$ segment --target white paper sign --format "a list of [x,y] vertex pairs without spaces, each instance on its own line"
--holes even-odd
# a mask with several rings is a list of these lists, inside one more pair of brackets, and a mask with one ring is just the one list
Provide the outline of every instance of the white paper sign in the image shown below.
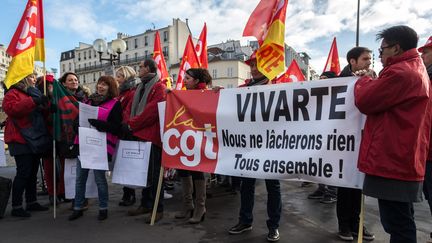
[[0,140],[0,167],[5,166],[7,166],[6,162],[5,149],[5,145],[3,140]]
[[136,186],[145,187],[147,184],[147,179],[149,159],[150,155],[151,143],[149,142],[130,141],[120,140],[118,144],[118,148],[115,157],[115,165],[114,165],[112,181],[114,183],[130,186]]
[[87,104],[79,102],[79,126],[82,127],[91,127],[90,122],[89,124],[88,119],[97,119],[98,113],[98,107],[96,106],[87,105]]
[[162,101],[164,102],[159,102],[158,105],[158,111],[160,127],[161,139],[163,136],[164,123],[165,117],[165,111],[166,101]]
[[79,143],[80,159],[82,168],[92,169],[99,170],[109,170],[108,163],[107,148],[106,133],[97,131],[96,129],[92,129],[83,127],[79,127]]
[[[65,197],[68,199],[74,199],[75,197],[76,181],[76,171],[78,159],[65,159],[64,172],[65,193]],[[98,197],[97,186],[95,182],[94,174],[93,170],[90,170],[88,176],[86,184],[86,192],[85,197],[88,198],[96,198]]]

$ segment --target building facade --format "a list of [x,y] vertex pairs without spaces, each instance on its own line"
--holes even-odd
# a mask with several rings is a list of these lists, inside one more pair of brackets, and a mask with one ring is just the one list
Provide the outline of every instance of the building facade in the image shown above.
[[[118,33],[117,38],[123,39],[126,43],[127,48],[125,52],[120,54],[120,61],[114,66],[127,65],[132,67],[138,72],[139,62],[152,57],[154,46],[155,31],[159,31],[161,41],[161,45],[168,67],[173,64],[178,63],[183,54],[184,49],[189,33],[190,33],[186,22],[184,22],[179,19],[173,19],[173,24],[157,30],[151,29],[137,35],[131,36],[122,33]],[[99,53],[94,50],[92,45],[84,43],[79,43],[79,46],[72,50],[61,53],[60,68],[60,76],[69,71],[76,73],[81,83],[94,90],[97,79],[104,74],[107,70],[112,69],[110,61],[99,61]],[[106,58],[107,54],[103,52],[102,57]],[[108,42],[108,47],[112,44]]]
[[[208,70],[212,78],[212,86],[221,86],[225,88],[235,88],[244,83],[245,80],[251,77],[249,66],[245,62],[253,52],[251,46],[241,46],[240,41],[236,40],[228,40],[228,41],[208,46],[208,62],[209,60]],[[173,78],[174,84],[177,80],[177,76],[179,72],[179,64],[171,65],[170,73]]]

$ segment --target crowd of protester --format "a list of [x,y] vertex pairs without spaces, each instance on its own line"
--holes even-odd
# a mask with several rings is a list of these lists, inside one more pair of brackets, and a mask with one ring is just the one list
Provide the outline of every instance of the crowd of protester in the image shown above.
[[[429,145],[432,116],[430,81],[432,74],[432,36],[422,48],[417,49],[418,35],[414,30],[406,26],[394,26],[381,31],[376,38],[382,42],[379,51],[383,69],[378,75],[371,69],[371,50],[365,47],[354,47],[347,54],[347,65],[338,77],[357,76],[354,93],[356,106],[367,118],[363,133],[358,163],[359,170],[365,174],[364,189],[338,188],[321,184],[308,198],[319,199],[324,203],[336,203],[336,212],[338,223],[338,235],[341,240],[352,241],[359,231],[361,199],[363,194],[378,199],[379,213],[384,230],[390,235],[390,242],[417,242],[413,203],[422,201],[422,191],[428,202],[432,212],[432,150]],[[75,197],[72,201],[73,210],[68,220],[76,220],[82,216],[86,207],[85,188],[89,170],[82,168],[78,156],[78,112],[72,110],[69,116],[70,121],[61,128],[67,132],[56,142],[56,163],[60,169],[57,183],[53,183],[53,122],[52,115],[60,111],[53,101],[53,76],[46,76],[46,82],[31,74],[7,90],[3,102],[3,108],[8,117],[5,130],[5,141],[8,145],[10,154],[15,158],[17,172],[13,181],[11,214],[16,217],[31,217],[32,212],[49,210],[37,201],[36,184],[39,164],[42,160],[50,202],[71,202],[65,196],[63,173],[65,159],[77,159]],[[157,103],[165,100],[168,91],[158,75],[156,63],[150,59],[140,62],[138,75],[131,67],[123,66],[116,69],[115,77],[101,76],[98,80],[94,94],[79,84],[78,76],[72,72],[64,73],[58,82],[78,101],[102,108],[96,119],[89,119],[89,123],[99,131],[107,133],[107,155],[110,162],[118,139],[151,142],[147,187],[141,189],[141,198],[138,208],[127,211],[129,216],[151,213],[156,206],[156,222],[163,218],[163,193],[160,194],[158,205],[154,205],[161,164],[162,146],[157,108]],[[178,202],[178,211],[174,218],[187,219],[190,224],[198,224],[206,218],[206,178],[203,172],[178,170],[182,192],[182,200]],[[236,185],[240,181],[240,203],[238,223],[228,230],[229,234],[239,234],[252,230],[255,186],[256,178],[231,178]],[[268,194],[267,211],[268,241],[272,242],[280,240],[279,225],[283,204],[281,198],[281,187],[278,180],[264,180]],[[186,90],[206,90],[213,82],[208,70],[201,68],[192,68],[186,71],[184,81]],[[105,170],[93,170],[98,193],[99,209],[98,220],[106,220],[108,216],[108,185]],[[257,68],[255,52],[246,63],[251,67],[251,77],[241,87],[273,84]],[[120,206],[132,206],[137,201],[135,189],[124,186]],[[28,143],[26,131],[41,133],[50,143],[44,145]],[[363,226],[363,239],[371,241],[376,236]],[[337,74],[325,71],[320,78],[336,78]],[[26,208],[23,207],[23,194],[25,198]]]

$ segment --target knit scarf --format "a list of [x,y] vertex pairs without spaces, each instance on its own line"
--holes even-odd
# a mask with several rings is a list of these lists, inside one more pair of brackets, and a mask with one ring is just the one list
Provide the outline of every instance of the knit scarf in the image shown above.
[[247,86],[253,86],[267,84],[268,82],[268,81],[267,77],[263,76],[262,78],[258,79],[251,79],[249,83],[248,82]]
[[135,93],[132,104],[131,112],[130,117],[131,118],[135,117],[137,115],[142,113],[146,105],[148,96],[154,85],[159,81],[159,76],[154,73],[150,73],[141,78],[141,82],[138,86]]
[[132,88],[136,85],[135,78],[129,78],[129,79],[124,81],[119,87],[119,92],[121,93],[128,90]]
[[88,101],[89,100],[91,105],[96,106],[98,106],[107,100],[108,98],[107,96],[98,94],[99,93],[95,93],[91,95],[88,97]]

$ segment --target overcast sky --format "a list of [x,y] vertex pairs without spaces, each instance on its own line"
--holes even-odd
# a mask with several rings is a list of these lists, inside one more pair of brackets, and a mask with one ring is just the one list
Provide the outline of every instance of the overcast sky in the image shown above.
[[[246,38],[241,36],[247,20],[259,1],[255,0],[72,0],[44,0],[45,14],[45,39],[47,54],[47,67],[59,68],[60,53],[75,48],[79,42],[91,43],[97,38],[115,39],[117,31],[131,35],[135,35],[153,27],[160,28],[172,24],[172,18],[189,19],[189,24],[194,36],[198,37],[205,21],[208,26],[208,45],[215,44],[230,39],[241,40],[244,45],[253,38]],[[307,52],[312,58],[311,62],[314,69],[321,73],[324,66],[333,37],[336,35],[341,65],[346,65],[345,56],[346,52],[355,45],[355,36],[357,4],[357,0],[290,0],[287,9],[285,41],[298,52]],[[375,57],[375,68],[377,72],[382,67],[379,63],[377,49],[380,43],[374,40],[376,33],[384,28],[401,24],[407,25],[415,29],[420,37],[419,46],[424,44],[426,40],[432,33],[432,5],[430,0],[361,0],[360,45],[368,47],[374,51]],[[24,9],[27,0],[3,0],[0,30],[0,43],[7,45],[11,39]]]

